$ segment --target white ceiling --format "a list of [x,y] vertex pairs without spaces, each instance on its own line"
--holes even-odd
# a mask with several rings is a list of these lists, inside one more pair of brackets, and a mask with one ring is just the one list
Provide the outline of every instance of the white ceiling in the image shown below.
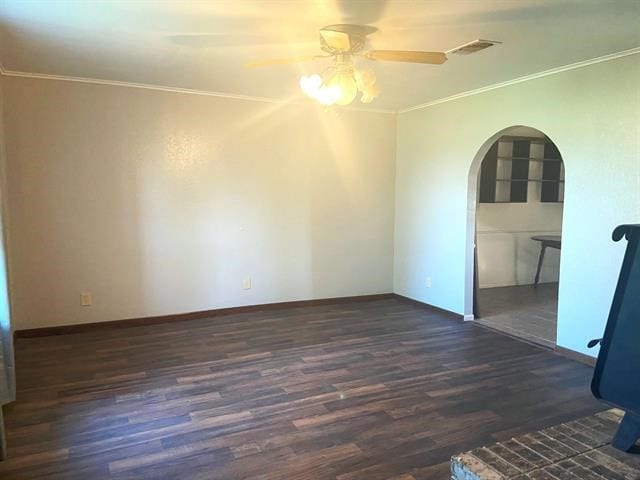
[[478,38],[496,40],[504,43],[470,56],[452,56],[443,66],[372,62],[365,60],[377,74],[383,93],[369,108],[397,110],[531,74],[640,46],[640,0],[338,0],[305,0],[115,1],[0,0],[0,58],[5,70],[141,83],[285,100],[298,95],[298,75],[322,70],[328,61],[322,59],[309,64],[245,69],[244,64],[252,60],[319,53],[317,29],[329,24],[340,23],[374,24],[380,30],[369,38],[372,48],[444,51]]

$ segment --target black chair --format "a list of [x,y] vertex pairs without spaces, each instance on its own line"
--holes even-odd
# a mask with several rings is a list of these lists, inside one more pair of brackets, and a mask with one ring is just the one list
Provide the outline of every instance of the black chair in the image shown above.
[[589,348],[601,343],[601,345],[591,385],[594,396],[626,412],[612,443],[614,447],[627,452],[632,451],[640,435],[640,224],[618,226],[613,232],[613,240],[618,241],[625,236],[628,242],[603,338],[589,342]]

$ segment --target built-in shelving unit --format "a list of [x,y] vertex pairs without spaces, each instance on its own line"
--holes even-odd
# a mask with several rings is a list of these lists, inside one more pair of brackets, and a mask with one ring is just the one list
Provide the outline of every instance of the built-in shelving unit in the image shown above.
[[524,203],[528,202],[561,203],[564,198],[564,168],[560,154],[555,145],[546,137],[525,137],[503,136],[494,144],[486,155],[482,163],[479,194],[479,203]]

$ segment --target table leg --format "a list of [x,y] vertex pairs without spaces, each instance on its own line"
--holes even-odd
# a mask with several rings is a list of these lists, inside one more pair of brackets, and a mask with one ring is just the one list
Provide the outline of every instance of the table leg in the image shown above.
[[546,246],[544,243],[541,246],[537,268],[537,269],[534,281],[534,285],[538,285],[541,269],[543,263]]

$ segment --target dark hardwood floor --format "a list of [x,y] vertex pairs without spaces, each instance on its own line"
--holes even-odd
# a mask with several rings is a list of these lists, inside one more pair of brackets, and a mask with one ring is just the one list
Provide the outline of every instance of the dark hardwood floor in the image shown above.
[[604,409],[587,391],[592,369],[545,350],[397,299],[390,299],[269,311],[130,328],[17,340],[18,401],[6,408],[9,460],[0,464],[2,480],[34,478],[61,479],[267,479],[308,480],[447,479],[450,455]]

